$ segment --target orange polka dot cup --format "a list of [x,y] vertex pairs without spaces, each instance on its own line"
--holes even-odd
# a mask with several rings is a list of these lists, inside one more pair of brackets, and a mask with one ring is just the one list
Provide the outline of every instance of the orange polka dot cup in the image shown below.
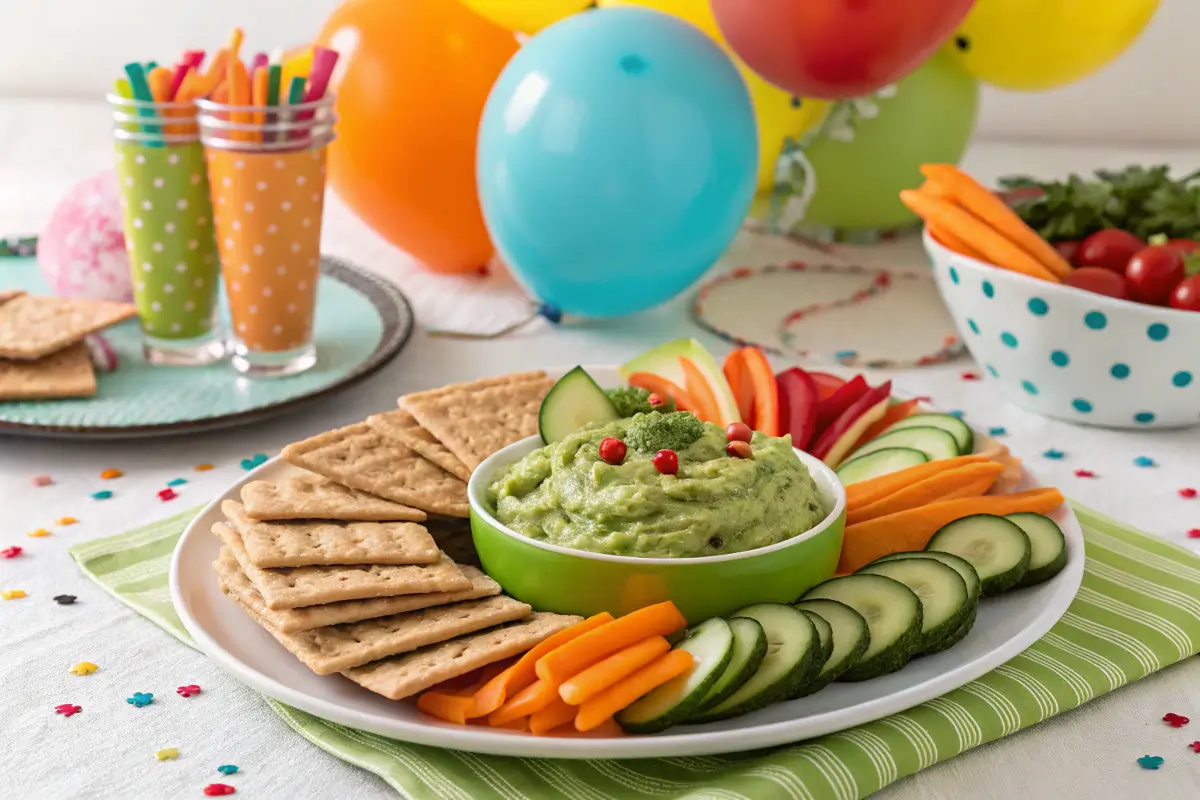
[[316,364],[313,327],[317,298],[327,145],[333,138],[332,97],[304,105],[272,107],[234,107],[201,102],[201,137],[204,144],[218,253],[232,322],[232,362],[236,370],[253,377],[274,377],[299,373]]

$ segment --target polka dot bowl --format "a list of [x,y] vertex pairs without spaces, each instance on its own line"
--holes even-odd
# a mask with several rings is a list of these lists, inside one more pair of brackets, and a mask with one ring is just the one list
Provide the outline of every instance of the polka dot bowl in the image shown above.
[[956,253],[940,245],[925,231],[924,243],[932,262],[936,283],[971,354],[1011,402],[1036,413],[1080,424],[1129,429],[1181,427],[1200,423],[1200,314],[1123,301],[1031,278]]

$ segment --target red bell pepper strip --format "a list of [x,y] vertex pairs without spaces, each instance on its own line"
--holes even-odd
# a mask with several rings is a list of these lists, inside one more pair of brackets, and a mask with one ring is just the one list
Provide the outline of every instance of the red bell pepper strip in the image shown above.
[[887,381],[880,386],[870,389],[848,408],[822,433],[816,443],[808,451],[815,457],[824,459],[840,439],[849,432],[858,418],[881,402],[890,397],[891,391],[891,381]]
[[753,388],[750,382],[743,355],[742,348],[731,350],[723,365],[723,372],[736,401],[742,419],[753,431],[754,427],[753,413],[754,409],[753,398]]
[[632,386],[673,399],[678,410],[695,411],[696,407],[695,403],[687,392],[681,387],[667,379],[652,373],[644,372],[636,372],[628,375],[627,382]]
[[755,429],[766,435],[776,437],[781,435],[779,395],[776,381],[768,360],[761,350],[747,346],[742,352],[744,361],[754,392],[754,411]]
[[816,385],[818,392],[818,399],[823,400],[831,396],[842,386],[847,382],[843,379],[830,373],[812,371],[808,373]]
[[838,388],[833,394],[819,403],[817,411],[817,419],[816,423],[818,432],[823,433],[855,403],[870,390],[864,376],[858,375]]
[[780,394],[781,426],[782,432],[791,434],[793,446],[804,451],[812,441],[816,428],[816,417],[819,400],[819,390],[811,375],[798,367],[794,367],[777,374],[776,379]]

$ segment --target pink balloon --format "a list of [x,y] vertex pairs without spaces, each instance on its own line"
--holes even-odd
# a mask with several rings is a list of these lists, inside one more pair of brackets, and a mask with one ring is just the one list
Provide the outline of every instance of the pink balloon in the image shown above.
[[55,209],[49,222],[39,238],[37,256],[45,278],[56,295],[66,297],[82,297],[132,303],[133,296],[128,257],[126,251],[119,189],[115,172],[110,170],[88,178],[71,189]]

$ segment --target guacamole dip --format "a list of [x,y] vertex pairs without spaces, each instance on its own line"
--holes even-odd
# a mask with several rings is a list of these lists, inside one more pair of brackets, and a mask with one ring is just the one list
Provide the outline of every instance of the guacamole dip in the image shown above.
[[[655,445],[647,432],[677,416],[654,413],[583,428],[557,443],[538,449],[506,469],[490,488],[498,520],[520,534],[564,547],[614,555],[683,558],[735,553],[771,545],[809,531],[828,514],[810,473],[791,448],[790,437],[774,438],[755,433],[751,441],[752,459],[727,456],[725,431],[713,423],[700,423],[683,438],[690,443],[678,449],[678,474],[661,474],[652,463],[654,452],[634,444]],[[600,444],[608,436],[628,443],[623,462],[610,465],[599,456]]]

